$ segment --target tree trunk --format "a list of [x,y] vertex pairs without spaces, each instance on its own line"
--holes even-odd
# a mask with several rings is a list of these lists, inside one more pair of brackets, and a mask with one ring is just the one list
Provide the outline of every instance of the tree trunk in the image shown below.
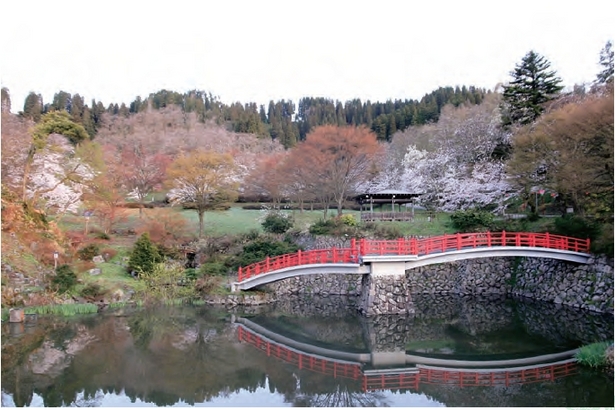
[[343,210],[343,199],[341,199],[337,201],[337,217],[342,216]]
[[199,208],[198,212],[199,224],[199,230],[198,237],[201,238],[202,238],[204,221],[204,210],[200,210]]

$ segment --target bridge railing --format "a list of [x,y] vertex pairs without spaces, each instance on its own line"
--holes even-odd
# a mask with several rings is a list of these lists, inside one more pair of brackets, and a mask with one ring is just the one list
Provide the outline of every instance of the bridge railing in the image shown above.
[[261,274],[285,268],[310,264],[339,263],[359,263],[360,256],[369,255],[415,255],[420,256],[457,250],[488,247],[514,246],[519,247],[544,248],[588,253],[590,249],[590,240],[543,233],[504,232],[464,233],[451,234],[420,239],[414,238],[402,238],[394,240],[373,240],[361,239],[358,243],[352,239],[350,248],[342,248],[320,249],[304,251],[272,257],[268,257],[264,260],[238,269],[238,282]]
[[297,266],[311,264],[338,263],[358,263],[358,254],[353,240],[353,247],[349,248],[342,248],[320,249],[305,251],[301,251],[291,254],[286,254],[273,257],[268,257],[263,261],[251,264],[245,267],[239,267],[238,272],[238,282],[261,274],[280,269]]
[[503,232],[494,233],[490,232],[478,233],[461,233],[418,239],[414,238],[406,239],[402,238],[395,240],[368,240],[362,239],[359,243],[359,250],[361,255],[425,255],[450,251],[483,247],[509,246],[545,248],[581,252],[589,252],[590,246],[590,240],[543,233]]

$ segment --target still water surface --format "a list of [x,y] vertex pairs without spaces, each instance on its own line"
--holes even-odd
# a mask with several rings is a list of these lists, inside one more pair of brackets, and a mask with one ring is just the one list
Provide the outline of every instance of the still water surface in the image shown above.
[[525,358],[564,352],[590,342],[613,339],[613,318],[546,304],[502,298],[415,297],[417,314],[407,317],[390,316],[367,318],[354,314],[351,298],[299,298],[255,309],[230,310],[208,306],[163,307],[146,309],[124,309],[73,318],[41,317],[25,324],[2,324],[2,406],[214,406],[218,407],[289,406],[337,407],[386,406],[422,407],[485,406],[596,407],[613,406],[613,376],[558,359],[531,365],[518,364]]

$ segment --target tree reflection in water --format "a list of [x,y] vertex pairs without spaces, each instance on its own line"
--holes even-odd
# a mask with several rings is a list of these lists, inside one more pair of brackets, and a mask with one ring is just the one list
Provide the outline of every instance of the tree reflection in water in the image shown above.
[[343,407],[347,408],[352,407],[389,407],[386,396],[381,392],[363,392],[351,391],[348,386],[338,385],[333,392],[311,394],[300,393],[291,401],[295,407]]

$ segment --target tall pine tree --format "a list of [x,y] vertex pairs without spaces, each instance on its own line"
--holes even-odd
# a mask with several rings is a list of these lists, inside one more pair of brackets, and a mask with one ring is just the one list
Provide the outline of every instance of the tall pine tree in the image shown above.
[[611,41],[608,41],[603,49],[601,50],[599,62],[603,69],[597,76],[597,84],[603,84],[612,83],[614,74],[614,54]]
[[543,113],[545,103],[556,98],[562,87],[560,78],[556,76],[556,71],[548,71],[551,64],[544,57],[533,51],[529,51],[511,73],[513,80],[508,84],[504,86],[502,109],[502,125],[507,126],[515,124],[525,125],[533,122]]

